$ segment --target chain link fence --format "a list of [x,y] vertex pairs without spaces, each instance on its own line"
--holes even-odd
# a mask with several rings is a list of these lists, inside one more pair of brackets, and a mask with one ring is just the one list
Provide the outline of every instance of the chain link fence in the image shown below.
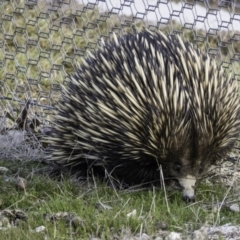
[[[29,145],[35,146],[42,134],[48,133],[55,107],[61,96],[60,91],[60,84],[64,83],[65,75],[73,73],[85,55],[87,51],[95,51],[103,40],[109,40],[114,32],[119,35],[147,28],[153,31],[160,29],[168,34],[179,34],[187,41],[191,42],[218,59],[220,66],[231,72],[233,78],[240,80],[240,1],[224,0],[213,1],[207,0],[184,0],[180,1],[158,0],[74,0],[1,0],[0,5],[0,130],[0,156],[11,158],[13,154],[12,147],[17,151],[14,157],[20,158],[27,153],[30,158],[40,156],[38,151],[29,156]],[[31,135],[31,139],[22,150],[23,135],[18,132],[22,130]]]

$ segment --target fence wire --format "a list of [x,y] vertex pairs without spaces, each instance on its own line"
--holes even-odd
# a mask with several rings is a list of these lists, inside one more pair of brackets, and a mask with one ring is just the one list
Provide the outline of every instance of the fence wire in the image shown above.
[[[33,130],[41,134],[47,131],[45,126],[51,122],[55,107],[61,96],[60,91],[60,84],[64,83],[65,76],[74,72],[88,50],[94,52],[103,40],[109,40],[114,32],[119,35],[147,28],[154,31],[160,29],[168,34],[179,34],[187,41],[191,42],[218,59],[220,65],[233,73],[233,78],[240,80],[240,1],[227,0],[223,1],[193,0],[172,1],[164,0],[88,0],[2,0],[0,4],[0,127],[2,135],[8,128],[12,129],[27,124],[28,127],[34,125]],[[27,116],[23,114],[27,111]]]

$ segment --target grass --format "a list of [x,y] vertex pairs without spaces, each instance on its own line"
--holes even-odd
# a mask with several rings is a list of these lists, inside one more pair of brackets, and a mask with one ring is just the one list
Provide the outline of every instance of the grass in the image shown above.
[[[128,231],[133,235],[144,233],[153,236],[159,231],[158,226],[160,222],[166,224],[166,230],[180,232],[186,235],[191,231],[198,228],[207,223],[211,225],[215,224],[219,225],[231,222],[233,224],[240,224],[240,218],[239,214],[233,213],[227,207],[222,207],[218,215],[217,203],[221,203],[228,189],[220,185],[210,186],[201,182],[197,189],[197,202],[191,204],[187,204],[182,201],[180,192],[168,189],[166,197],[160,188],[151,188],[143,190],[132,191],[115,189],[105,183],[96,181],[90,181],[82,183],[71,180],[67,177],[61,181],[55,180],[50,178],[47,173],[38,173],[39,169],[45,171],[46,166],[37,162],[9,161],[0,161],[0,166],[9,168],[9,172],[0,176],[0,190],[1,210],[15,210],[19,209],[27,215],[27,220],[18,222],[17,227],[13,227],[1,232],[1,239],[88,239],[91,237],[97,237],[101,239],[113,239],[114,235],[121,237]],[[28,182],[25,191],[16,189],[14,179],[18,176],[24,177]],[[70,224],[66,221],[67,217],[61,216],[71,214],[78,217],[78,225]],[[36,234],[35,229],[40,226],[46,226],[45,231]],[[59,218],[59,220],[46,220],[45,216],[49,216],[46,218]],[[228,198],[233,194],[230,190]],[[135,211],[135,215],[127,216]],[[108,206],[105,208],[98,206]]]

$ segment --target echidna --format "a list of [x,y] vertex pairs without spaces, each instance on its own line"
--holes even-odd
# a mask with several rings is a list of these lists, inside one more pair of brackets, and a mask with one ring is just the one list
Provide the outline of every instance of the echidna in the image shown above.
[[233,146],[238,137],[239,129],[239,118],[240,114],[237,81],[230,77],[217,65],[216,61],[190,44],[183,42],[179,36],[173,35],[166,36],[161,32],[152,32],[145,30],[133,35],[129,33],[118,39],[114,34],[114,40],[103,44],[94,55],[90,53],[81,66],[73,76],[68,77],[67,87],[62,86],[62,99],[59,104],[55,122],[55,133],[48,140],[52,150],[51,159],[58,163],[75,167],[82,172],[87,172],[89,168],[101,168],[109,174],[128,184],[136,184],[146,182],[160,182],[160,165],[165,179],[176,179],[183,189],[183,198],[188,201],[194,199],[194,188],[196,180],[203,174],[207,172],[210,166],[226,156]]

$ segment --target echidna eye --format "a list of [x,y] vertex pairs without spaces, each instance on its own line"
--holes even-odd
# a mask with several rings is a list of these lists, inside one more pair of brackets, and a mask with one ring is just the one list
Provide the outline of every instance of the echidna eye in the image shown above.
[[204,169],[203,170],[203,166],[200,166],[199,169],[198,173],[201,174],[202,174]]
[[181,164],[177,163],[176,162],[173,166],[173,169],[176,171],[180,172],[181,168],[182,168]]

